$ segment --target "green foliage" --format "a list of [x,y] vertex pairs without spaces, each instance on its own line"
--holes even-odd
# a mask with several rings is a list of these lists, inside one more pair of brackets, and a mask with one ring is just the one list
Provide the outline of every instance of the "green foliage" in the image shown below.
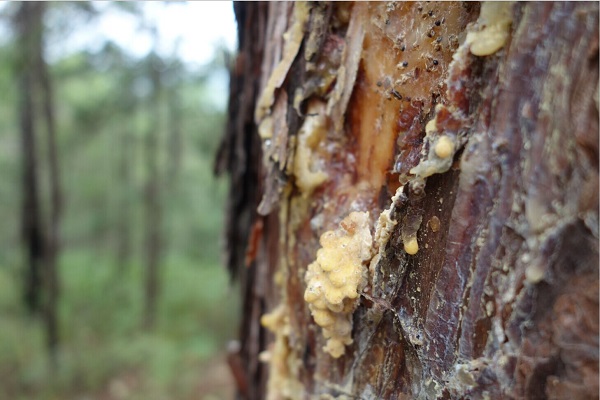
[[[150,105],[152,88],[147,74],[149,59],[135,59],[114,44],[108,43],[97,53],[79,52],[55,61],[51,66],[56,103],[60,171],[64,190],[64,211],[61,230],[62,246],[59,268],[61,287],[59,368],[49,368],[40,318],[26,316],[22,303],[21,292],[24,263],[19,233],[21,172],[17,106],[17,87],[11,63],[16,51],[9,42],[0,48],[0,89],[6,101],[0,102],[0,219],[0,380],[0,399],[175,399],[202,398],[202,377],[220,369],[222,364],[216,357],[223,353],[227,341],[236,337],[237,289],[229,287],[226,273],[220,265],[220,243],[226,182],[213,179],[212,166],[224,123],[224,113],[214,100],[223,95],[211,92],[209,71],[218,69],[218,62],[210,70],[192,71],[178,59],[162,59],[163,85],[159,97],[159,119]],[[144,185],[149,174],[143,161],[146,135],[157,119],[159,124],[159,168],[164,248],[160,269],[161,286],[156,329],[150,333],[141,329],[145,265],[143,241],[145,225],[143,209]],[[130,249],[125,264],[120,265],[117,254],[124,221],[130,230]],[[47,170],[39,171],[44,208],[48,202]],[[182,137],[177,151],[171,152],[172,133],[177,125]],[[46,158],[45,137],[40,135],[38,153],[41,166]],[[227,392],[214,385],[207,392],[221,397]],[[129,172],[124,177],[122,167],[124,158]]]
[[0,269],[0,313],[3,317],[0,332],[0,369],[3,398],[44,399],[65,398],[86,393],[97,393],[131,374],[135,374],[139,382],[127,390],[136,390],[139,399],[162,398],[187,398],[190,387],[184,380],[199,381],[210,365],[216,349],[223,348],[234,327],[234,321],[224,316],[237,314],[237,303],[231,300],[231,289],[226,290],[226,278],[218,265],[198,265],[188,259],[172,260],[166,264],[162,277],[164,285],[158,329],[153,333],[143,332],[139,326],[142,269],[140,265],[132,265],[125,274],[119,273],[109,260],[100,260],[85,251],[75,252],[66,253],[61,262],[61,275],[63,291],[60,314],[63,345],[60,351],[60,369],[53,374],[48,368],[41,327],[38,321],[24,318],[18,302],[19,295],[14,277],[7,268]]

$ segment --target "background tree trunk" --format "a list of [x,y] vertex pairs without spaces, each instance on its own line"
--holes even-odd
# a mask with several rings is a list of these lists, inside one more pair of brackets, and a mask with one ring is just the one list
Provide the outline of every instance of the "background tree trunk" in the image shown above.
[[145,279],[144,327],[151,330],[154,326],[159,294],[159,269],[163,246],[161,234],[162,226],[162,210],[160,186],[161,182],[159,170],[159,134],[161,127],[161,121],[160,98],[162,90],[161,77],[161,68],[159,59],[151,55],[149,62],[150,73],[149,75],[152,87],[150,107],[153,111],[153,122],[146,137],[145,149],[146,165],[148,175],[145,190],[145,216],[146,220],[145,241],[146,263],[147,267]]
[[[22,3],[16,15],[21,41],[22,56],[19,67],[21,84],[20,88],[22,99],[20,104],[24,179],[23,224],[24,240],[29,262],[25,292],[26,304],[31,312],[42,311],[45,324],[46,342],[52,364],[56,366],[56,354],[59,341],[58,317],[57,312],[59,293],[58,261],[60,253],[60,225],[62,206],[62,192],[60,180],[59,158],[57,150],[57,137],[51,79],[44,56],[44,23],[45,4],[41,2]],[[38,173],[38,160],[40,156],[36,149],[36,132],[41,125],[46,130],[49,200],[47,209],[48,217],[44,225]]]
[[25,277],[24,299],[28,310],[32,313],[40,311],[42,304],[42,272],[45,250],[44,228],[41,214],[39,180],[37,171],[38,167],[36,128],[36,115],[34,105],[35,84],[36,40],[40,40],[40,35],[43,3],[25,2],[20,6],[15,18],[16,29],[19,35],[20,55],[16,67],[19,84],[20,101],[19,105],[23,177],[22,186],[23,193],[22,208],[22,234],[27,262]]
[[[228,213],[228,268],[241,277],[244,305],[237,377],[240,398],[378,398],[598,398],[598,4],[585,3],[415,3],[236,3],[240,49],[231,79],[230,122],[219,156],[217,171],[228,170],[233,180]],[[358,298],[344,294],[341,312],[332,293],[357,277]],[[352,324],[351,341],[344,341],[340,352],[332,350],[330,338],[344,338],[342,324]],[[327,322],[315,314],[325,312]]]
[[[170,87],[167,94],[168,100],[168,169],[167,175],[169,184],[171,188],[177,188],[177,183],[183,161],[182,159],[184,142],[183,131],[181,124],[183,110],[181,96],[177,87],[172,83],[175,87]],[[170,67],[173,81],[177,82],[177,74],[182,73],[178,63],[173,63]]]
[[[39,86],[43,112],[44,124],[47,132],[49,191],[48,223],[45,268],[45,284],[47,297],[45,307],[46,336],[47,346],[51,354],[52,362],[56,365],[57,348],[59,343],[58,312],[58,301],[60,292],[58,266],[61,248],[60,226],[62,211],[62,190],[57,139],[52,82],[44,56],[44,48],[43,37],[40,33],[39,45],[36,50],[37,77],[39,78]],[[40,28],[43,29],[42,18],[40,21]],[[42,17],[44,9],[42,7]]]
[[[119,275],[123,275],[128,270],[131,256],[132,229],[131,228],[132,220],[131,216],[132,210],[132,205],[131,194],[129,189],[132,185],[132,144],[133,140],[131,131],[134,131],[134,123],[128,121],[120,134],[120,145],[118,165],[118,179],[121,187],[126,189],[119,191],[119,199],[117,228],[116,235],[117,239],[116,250],[116,261],[119,268]],[[135,115],[135,107],[132,107],[132,115]]]

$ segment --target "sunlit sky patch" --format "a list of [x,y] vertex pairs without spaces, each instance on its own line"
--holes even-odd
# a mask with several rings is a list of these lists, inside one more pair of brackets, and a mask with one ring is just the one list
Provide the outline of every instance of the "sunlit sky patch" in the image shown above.
[[84,32],[71,38],[67,47],[95,49],[101,46],[102,38],[112,40],[136,56],[145,56],[155,45],[149,28],[155,26],[159,32],[158,52],[163,56],[177,55],[186,62],[193,65],[203,65],[211,60],[215,50],[219,45],[232,51],[236,48],[237,36],[236,24],[231,1],[205,1],[167,2],[149,1],[140,3],[144,16],[143,22],[137,17],[116,9],[108,3],[96,2],[94,6],[103,11],[98,18],[92,19]]
[[[107,41],[112,41],[135,57],[143,58],[155,47],[161,57],[176,57],[186,63],[188,68],[194,69],[210,62],[214,58],[216,50],[222,47],[234,53],[237,46],[237,29],[231,1],[143,1],[136,3],[141,9],[141,17],[124,10],[112,1],[94,1],[93,6],[99,12],[91,18],[84,13],[78,13],[64,14],[65,10],[58,7],[48,14],[48,27],[56,33],[47,37],[46,57],[48,61],[53,62],[79,51],[98,52]],[[228,75],[223,69],[211,70],[211,78],[208,83],[215,101],[220,108],[225,108],[228,90]],[[5,15],[0,20],[0,44],[9,39],[12,33],[9,19]],[[8,8],[10,2],[0,0],[0,17]],[[153,26],[158,30],[158,40],[156,44],[152,34]]]

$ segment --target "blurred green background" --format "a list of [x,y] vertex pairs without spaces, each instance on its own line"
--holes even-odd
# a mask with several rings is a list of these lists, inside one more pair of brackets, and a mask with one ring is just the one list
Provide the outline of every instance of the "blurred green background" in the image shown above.
[[[227,181],[213,178],[213,162],[225,124],[227,46],[214,46],[209,61],[194,63],[181,56],[182,43],[164,46],[170,38],[162,36],[161,19],[150,16],[144,3],[47,3],[39,9],[18,2],[0,3],[0,316],[0,399],[210,399],[231,398],[232,382],[224,360],[226,343],[237,336],[238,289],[231,286],[221,262],[223,215]],[[39,223],[46,251],[53,238],[52,227],[58,227],[58,251],[56,258],[57,302],[48,302],[52,288],[48,286],[47,253],[39,264],[41,280],[34,288],[39,304],[35,308],[24,299],[32,266],[28,258],[32,251],[30,238],[24,232],[24,217],[31,214],[25,202],[32,185],[36,185]],[[127,44],[90,29],[109,14],[132,22],[134,31],[142,37]],[[62,209],[59,220],[52,220],[54,179],[58,178]],[[48,321],[54,307],[57,341],[48,345]],[[35,146],[23,142],[24,117],[30,119]],[[23,176],[27,151],[35,156],[29,162],[35,172],[36,183]],[[53,177],[51,147],[56,148],[57,174]],[[136,40],[148,42],[148,51],[134,49]],[[70,45],[85,36],[95,44]],[[154,270],[156,279],[149,290],[149,270]],[[44,67],[51,90],[44,87]],[[48,98],[53,118],[48,124]],[[203,41],[201,32],[191,41]],[[25,87],[24,76],[34,83]]]

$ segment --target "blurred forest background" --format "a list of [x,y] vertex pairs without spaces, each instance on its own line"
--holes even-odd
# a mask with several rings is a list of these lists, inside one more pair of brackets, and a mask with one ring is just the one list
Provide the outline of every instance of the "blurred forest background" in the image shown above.
[[[213,163],[223,127],[226,92],[226,50],[216,50],[214,60],[202,66],[190,66],[173,50],[169,56],[157,50],[162,39],[155,23],[147,19],[143,2],[96,3],[90,2],[38,3],[0,2],[0,253],[0,399],[228,399],[232,390],[223,357],[227,341],[236,337],[237,290],[231,287],[219,257],[226,182],[213,179]],[[60,46],[85,33],[88,25],[108,12],[128,14],[151,40],[152,50],[141,56],[104,37],[95,49],[80,48],[73,51]]]

